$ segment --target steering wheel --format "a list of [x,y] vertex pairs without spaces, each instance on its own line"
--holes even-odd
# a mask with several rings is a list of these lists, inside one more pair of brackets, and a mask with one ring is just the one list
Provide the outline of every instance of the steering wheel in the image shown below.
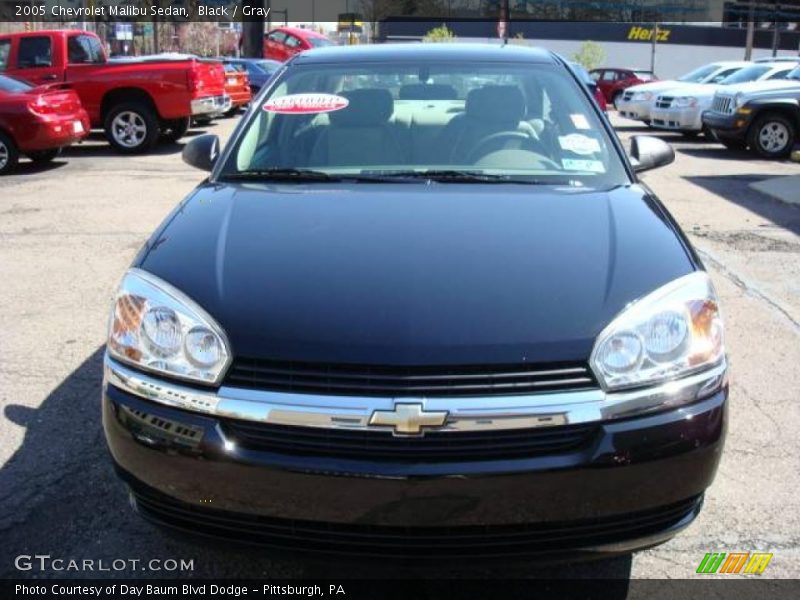
[[499,143],[502,149],[509,142],[514,142],[515,149],[522,149],[526,145],[530,151],[543,156],[547,156],[540,142],[526,134],[521,132],[506,131],[492,134],[480,140],[469,153],[467,157],[467,163],[474,163],[485,154],[487,153],[484,149],[488,146]]

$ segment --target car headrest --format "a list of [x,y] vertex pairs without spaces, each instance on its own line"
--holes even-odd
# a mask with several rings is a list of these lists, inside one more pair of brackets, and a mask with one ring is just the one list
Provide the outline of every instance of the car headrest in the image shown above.
[[349,105],[343,109],[329,113],[331,124],[338,126],[351,127],[373,127],[385,124],[390,118],[394,111],[394,101],[391,94],[387,89],[377,88],[364,88],[342,92],[339,94],[349,100]]
[[466,115],[478,120],[503,123],[510,122],[516,123],[524,119],[525,113],[525,102],[522,92],[517,86],[509,85],[492,85],[471,90],[468,94],[466,100]]
[[410,100],[454,100],[458,98],[458,94],[456,90],[453,86],[445,84],[410,84],[400,87],[398,95],[399,99]]

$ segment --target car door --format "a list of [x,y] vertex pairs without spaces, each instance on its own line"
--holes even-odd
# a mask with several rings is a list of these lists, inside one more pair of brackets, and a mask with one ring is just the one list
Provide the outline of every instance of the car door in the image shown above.
[[287,59],[292,56],[303,51],[305,48],[302,40],[294,35],[288,34],[285,41],[285,46],[287,54]]
[[80,97],[85,109],[92,115],[98,115],[100,111],[100,104],[105,87],[98,85],[97,78],[92,75],[97,69],[97,65],[105,64],[105,55],[101,43],[96,37],[76,31],[74,35],[70,35],[67,40],[67,63],[65,80],[72,85]]
[[283,62],[288,58],[285,51],[284,42],[286,38],[286,34],[281,31],[275,31],[268,33],[265,39],[265,47],[264,58],[269,58]]
[[612,100],[615,89],[616,89],[615,85],[618,77],[616,70],[610,69],[605,69],[598,83],[603,94],[607,101]]
[[56,82],[62,79],[62,71],[57,65],[53,38],[48,35],[34,35],[13,38],[14,43],[12,43],[10,64],[8,71],[15,76],[37,85]]

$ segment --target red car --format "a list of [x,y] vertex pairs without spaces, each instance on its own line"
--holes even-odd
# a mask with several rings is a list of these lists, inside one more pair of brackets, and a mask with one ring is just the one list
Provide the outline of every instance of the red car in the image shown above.
[[78,95],[64,84],[36,87],[16,78],[0,75],[0,176],[9,173],[16,167],[21,153],[38,162],[48,162],[57,156],[61,148],[79,141],[89,133],[90,122],[88,114],[82,107]]
[[653,81],[657,79],[652,71],[633,69],[607,68],[593,69],[590,74],[597,84],[607,102],[616,105],[617,100],[625,89],[632,86]]
[[284,62],[292,56],[308,49],[335,45],[329,38],[312,30],[299,28],[281,27],[268,32],[265,36],[263,58]]
[[224,72],[219,62],[205,63],[194,59],[159,57],[108,61],[100,39],[94,33],[78,30],[46,30],[0,35],[0,57],[5,57],[5,72],[35,84],[60,82],[69,84],[77,93],[90,118],[92,127],[105,129],[106,136],[113,147],[122,153],[140,153],[152,148],[161,137],[174,141],[186,133],[191,115],[220,114],[230,109],[229,99],[224,92]]
[[225,114],[230,115],[235,114],[241,107],[247,105],[252,99],[249,77],[246,71],[232,63],[224,62],[225,78],[225,93],[231,98],[231,109]]

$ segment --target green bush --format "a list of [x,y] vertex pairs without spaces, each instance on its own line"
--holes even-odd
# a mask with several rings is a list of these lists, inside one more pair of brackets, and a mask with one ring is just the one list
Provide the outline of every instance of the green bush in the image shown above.
[[429,31],[428,31],[423,40],[425,42],[435,43],[450,42],[454,41],[456,38],[455,34],[444,24]]

